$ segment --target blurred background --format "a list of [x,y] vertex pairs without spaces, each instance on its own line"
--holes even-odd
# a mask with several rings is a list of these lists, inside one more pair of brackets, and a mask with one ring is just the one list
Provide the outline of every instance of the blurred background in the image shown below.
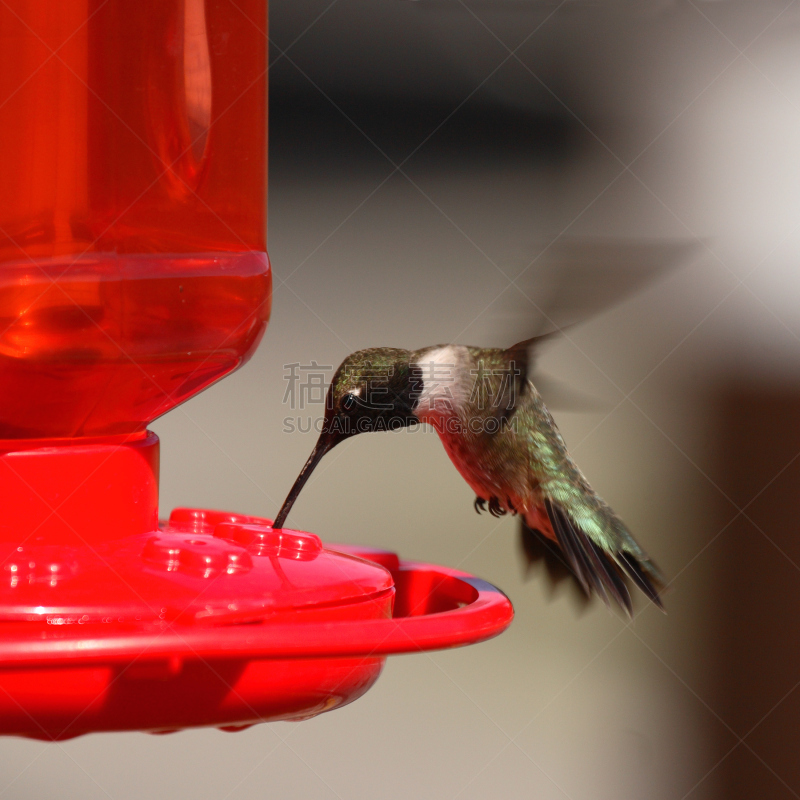
[[162,511],[188,504],[273,517],[314,443],[319,404],[293,409],[287,399],[289,364],[316,365],[328,376],[349,351],[376,344],[412,348],[442,342],[507,345],[491,339],[491,304],[528,265],[553,261],[561,246],[599,240],[695,244],[673,269],[638,294],[571,329],[543,353],[542,370],[594,402],[580,410],[553,410],[560,428],[587,477],[629,525],[671,581],[664,616],[640,597],[631,623],[595,604],[583,611],[522,566],[514,520],[475,515],[470,490],[453,468],[433,431],[352,438],[325,458],[292,511],[291,524],[333,541],[361,543],[470,571],[504,588],[516,607],[516,621],[502,637],[464,650],[390,658],[378,685],[355,704],[305,722],[261,725],[235,735],[203,730],[162,737],[133,734],[91,735],[57,745],[19,740],[3,742],[1,797],[22,798],[536,798],[669,800],[800,796],[800,638],[795,620],[800,598],[797,499],[800,487],[800,147],[800,5],[794,0],[547,0],[273,0],[270,9],[270,123],[269,248],[274,270],[274,316],[260,349],[243,369],[153,424],[162,441]]

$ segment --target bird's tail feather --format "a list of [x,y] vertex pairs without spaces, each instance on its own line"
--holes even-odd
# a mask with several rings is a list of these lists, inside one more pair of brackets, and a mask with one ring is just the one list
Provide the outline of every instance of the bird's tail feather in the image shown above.
[[520,542],[526,565],[526,574],[540,566],[552,597],[559,589],[566,588],[579,611],[584,610],[591,599],[577,579],[565,555],[557,543],[539,530],[527,524],[524,517],[520,517]]
[[656,605],[663,610],[660,594],[664,587],[664,580],[657,568],[635,541],[619,519],[605,506],[597,511],[603,513],[606,530],[610,531],[610,546],[600,544],[587,534],[569,513],[560,504],[548,498],[544,503],[547,514],[557,541],[573,574],[587,595],[594,592],[609,606],[612,599],[631,616],[632,610],[630,594],[625,579],[630,579]]

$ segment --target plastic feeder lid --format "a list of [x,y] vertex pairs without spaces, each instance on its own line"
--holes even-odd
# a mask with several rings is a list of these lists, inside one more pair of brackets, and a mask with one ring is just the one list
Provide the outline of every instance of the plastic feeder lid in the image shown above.
[[391,574],[378,565],[325,550],[317,536],[306,533],[272,530],[264,519],[258,525],[237,523],[229,519],[217,525],[211,523],[193,528],[172,524],[164,530],[90,546],[0,545],[0,560],[5,578],[0,587],[0,621],[43,621],[50,625],[174,621],[184,624],[216,624],[264,620],[280,613],[299,612],[322,607],[330,609],[341,607],[344,617],[352,616],[358,603],[377,606],[373,614],[389,616],[394,589]]

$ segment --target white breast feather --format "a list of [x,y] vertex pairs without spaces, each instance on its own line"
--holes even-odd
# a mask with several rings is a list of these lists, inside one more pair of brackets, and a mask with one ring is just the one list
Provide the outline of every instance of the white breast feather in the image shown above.
[[450,345],[430,349],[422,353],[416,365],[421,369],[422,387],[420,398],[414,413],[420,421],[433,422],[442,417],[457,414],[469,397],[472,377],[469,370],[469,355],[466,347]]

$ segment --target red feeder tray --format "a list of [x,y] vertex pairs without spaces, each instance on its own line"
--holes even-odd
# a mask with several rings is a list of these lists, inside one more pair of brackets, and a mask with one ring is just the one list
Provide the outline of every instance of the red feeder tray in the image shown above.
[[[377,680],[387,655],[468,645],[497,635],[509,625],[514,612],[508,599],[492,585],[457,570],[400,560],[393,553],[343,545],[324,545],[314,533],[272,529],[270,520],[218,511],[176,508],[165,525],[155,527],[155,478],[158,438],[152,434],[126,445],[98,444],[8,452],[0,457],[0,504],[9,503],[33,534],[2,546],[3,577],[0,586],[0,733],[59,740],[93,731],[142,729],[160,733],[185,727],[215,725],[229,731],[261,721],[307,718],[357,699]],[[112,518],[128,522],[121,537],[103,521]],[[8,534],[21,520],[5,521]],[[100,483],[109,487],[105,493],[93,493]],[[83,492],[95,500],[84,505]]]

